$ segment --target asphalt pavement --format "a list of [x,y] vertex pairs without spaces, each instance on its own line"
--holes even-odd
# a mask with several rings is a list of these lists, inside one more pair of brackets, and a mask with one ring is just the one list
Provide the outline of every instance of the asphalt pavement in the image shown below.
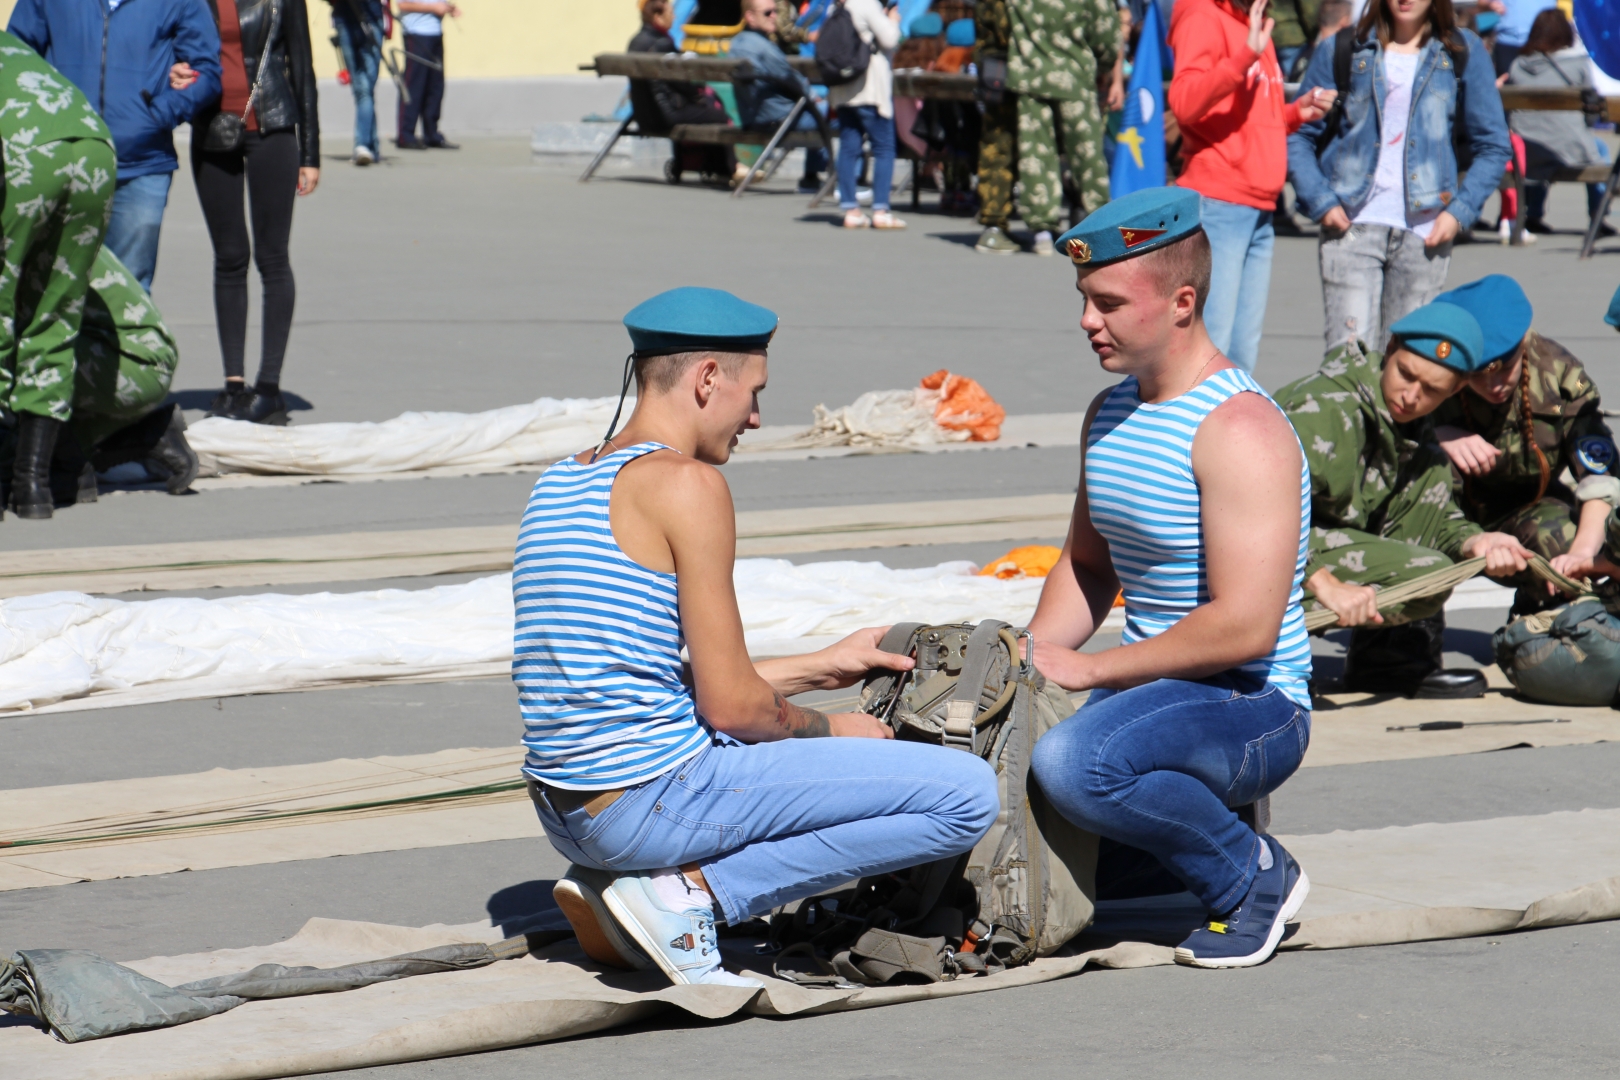
[[[621,314],[649,294],[684,283],[724,286],[782,313],[764,404],[766,423],[808,422],[814,404],[843,405],[867,390],[908,386],[939,367],[976,377],[1013,413],[1079,412],[1107,383],[1077,330],[1080,308],[1066,260],[976,255],[972,221],[907,211],[907,232],[848,234],[781,185],[737,201],[711,190],[623,175],[580,186],[569,171],[533,166],[521,141],[470,141],[462,151],[397,156],[367,171],[330,159],[319,192],[299,203],[292,252],[301,295],[283,384],[304,403],[294,422],[385,419],[411,409],[478,411],[545,396],[613,394],[626,350]],[[623,1075],[674,1069],[724,1077],[1132,1076],[1136,1077],[1612,1076],[1620,1047],[1613,1007],[1620,929],[1598,924],[1485,939],[1281,956],[1257,970],[1223,973],[1168,969],[1100,973],[1004,992],[823,1017],[702,1024],[672,1013],[631,1029],[535,1047],[341,1074],[385,1080]],[[0,953],[21,947],[88,948],[121,960],[278,941],[313,915],[412,925],[510,920],[543,904],[564,862],[541,841],[502,841],[0,892]],[[0,719],[0,787],[20,788],[514,743],[520,731],[510,682],[484,679],[219,699]],[[517,475],[108,496],[43,523],[4,520],[0,550],[499,524],[519,516],[533,476]],[[1305,769],[1273,797],[1277,831],[1299,834],[1620,806],[1620,747],[1596,745]],[[1028,450],[739,464],[726,470],[740,511],[1074,491],[1075,450]],[[1452,282],[1499,270],[1519,276],[1537,307],[1537,327],[1581,355],[1602,386],[1620,386],[1620,339],[1600,319],[1620,274],[1620,244],[1610,240],[1590,262],[1575,261],[1582,193],[1556,187],[1550,217],[1567,231],[1520,250],[1481,242],[1456,249]],[[221,381],[209,286],[210,253],[188,175],[178,173],[153,293],[183,347],[174,389],[194,409]],[[1314,240],[1279,239],[1258,378],[1271,388],[1312,371],[1320,360],[1322,319]],[[943,533],[935,544],[794,558],[875,558],[897,567],[988,558],[1009,545],[956,543]],[[1452,662],[1483,663],[1500,610],[1452,618]],[[466,577],[302,585],[295,590],[425,587]],[[1343,634],[1315,643],[1325,669],[1333,668]],[[215,597],[263,588],[190,592]]]

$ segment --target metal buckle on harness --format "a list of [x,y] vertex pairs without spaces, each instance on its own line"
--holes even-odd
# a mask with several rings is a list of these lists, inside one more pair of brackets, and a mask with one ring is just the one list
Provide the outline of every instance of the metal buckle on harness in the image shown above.
[[964,700],[951,700],[946,703],[946,712],[943,729],[942,739],[943,745],[956,747],[977,753],[977,732],[974,725],[977,711],[977,702]]

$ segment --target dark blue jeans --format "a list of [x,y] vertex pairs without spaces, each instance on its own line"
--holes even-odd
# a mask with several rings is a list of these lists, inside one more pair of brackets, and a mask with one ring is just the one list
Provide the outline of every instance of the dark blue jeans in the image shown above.
[[1041,737],[1032,755],[1032,770],[1049,802],[1068,820],[1099,835],[1151,853],[1214,913],[1230,911],[1245,895],[1258,867],[1259,845],[1254,832],[1233,811],[1276,790],[1299,767],[1309,741],[1310,713],[1277,689],[1236,671],[1197,681],[1164,679],[1125,691],[1096,690],[1079,712]]
[[842,106],[836,111],[840,129],[840,143],[837,165],[840,206],[847,210],[857,207],[857,178],[861,167],[863,134],[871,143],[873,158],[872,188],[874,209],[884,210],[889,208],[896,149],[893,119],[881,116],[875,106]]

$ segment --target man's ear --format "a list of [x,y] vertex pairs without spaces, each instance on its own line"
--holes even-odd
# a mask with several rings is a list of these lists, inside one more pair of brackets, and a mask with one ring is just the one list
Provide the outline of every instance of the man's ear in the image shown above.
[[1186,325],[1190,323],[1196,312],[1197,306],[1197,291],[1192,285],[1182,285],[1177,288],[1172,297],[1173,310],[1176,322],[1180,325]]
[[717,388],[722,375],[719,363],[713,356],[706,356],[690,368],[693,373],[693,391],[695,400],[699,407],[705,407],[711,399]]

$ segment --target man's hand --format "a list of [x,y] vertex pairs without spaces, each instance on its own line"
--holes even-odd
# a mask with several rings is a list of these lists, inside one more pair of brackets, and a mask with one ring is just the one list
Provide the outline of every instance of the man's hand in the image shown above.
[[890,627],[874,627],[860,630],[807,658],[820,669],[812,673],[813,689],[835,689],[847,687],[864,678],[874,669],[901,671],[909,671],[916,665],[912,657],[882,651],[877,647]]
[[1253,0],[1248,10],[1248,32],[1246,44],[1250,50],[1257,54],[1262,54],[1270,42],[1275,23],[1274,19],[1264,16],[1269,0]]
[[[1572,551],[1554,558],[1549,561],[1552,568],[1567,577],[1577,580],[1589,580],[1602,577],[1620,578],[1620,569],[1601,554],[1588,555]],[[1548,582],[1549,590],[1554,589],[1553,584]]]
[[1447,211],[1442,211],[1434,222],[1433,227],[1428,237],[1425,241],[1425,248],[1431,250],[1454,240],[1460,229],[1459,221]]
[[181,91],[190,87],[197,79],[197,74],[188,63],[182,61],[171,66],[169,73],[169,85],[172,90]]
[[1036,668],[1048,679],[1069,691],[1089,690],[1096,686],[1092,660],[1087,654],[1045,641],[1036,640],[1034,647],[1034,659]]
[[318,185],[320,174],[319,168],[311,167],[300,167],[298,172],[297,189],[297,195],[306,196],[312,194]]
[[893,732],[890,727],[874,717],[864,713],[838,713],[828,716],[831,735],[837,737],[871,738],[878,739],[893,739]]
[[1501,455],[1501,450],[1480,436],[1454,426],[1442,425],[1434,429],[1441,446],[1453,464],[1464,476],[1483,477],[1494,469]]
[[1517,539],[1505,533],[1493,532],[1477,534],[1463,544],[1461,551],[1464,558],[1484,557],[1486,561],[1485,572],[1488,576],[1503,577],[1524,571],[1528,566],[1533,553],[1523,547]]
[[1103,111],[1110,113],[1122,110],[1125,105],[1125,87],[1123,67],[1123,54],[1116,61],[1111,74]]
[[1352,223],[1342,205],[1336,205],[1325,213],[1319,221],[1322,228],[1336,236],[1341,236],[1349,231]]
[[[1302,123],[1309,123],[1320,119],[1330,112],[1337,98],[1337,91],[1320,88],[1315,88],[1308,94],[1300,96],[1296,101]],[[1338,211],[1343,214],[1342,208]]]
[[1324,568],[1315,572],[1305,584],[1316,600],[1339,616],[1338,626],[1353,627],[1382,624],[1384,620],[1377,608],[1377,589],[1341,581]]

